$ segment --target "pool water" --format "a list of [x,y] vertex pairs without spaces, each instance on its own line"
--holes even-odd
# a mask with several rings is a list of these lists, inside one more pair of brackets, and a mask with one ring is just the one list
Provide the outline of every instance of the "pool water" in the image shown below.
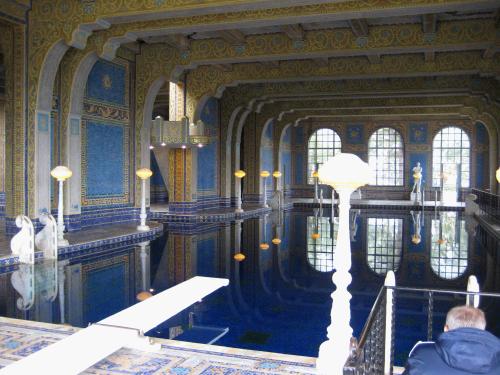
[[[69,324],[84,327],[135,303],[146,294],[155,294],[197,275],[228,278],[231,283],[147,333],[152,336],[250,349],[311,356],[317,356],[319,345],[326,340],[326,329],[330,322],[333,265],[335,240],[338,223],[327,211],[312,210],[277,213],[239,222],[193,228],[171,228],[151,243],[136,244],[105,253],[100,252],[51,262],[43,262],[32,267],[23,265],[13,272],[0,274],[0,315],[39,321]],[[422,212],[353,210],[350,216],[352,258],[351,309],[351,325],[358,338],[388,269],[396,271],[396,285],[403,286],[465,290],[469,275],[476,275],[483,291],[500,292],[500,261],[498,257],[498,243],[474,221],[457,212]],[[398,293],[396,309],[396,364],[403,364],[414,342],[427,339],[427,299],[425,295]],[[450,307],[464,303],[464,298],[436,296],[434,303],[433,338],[442,330],[445,315]],[[500,301],[484,298],[481,303],[489,319],[489,329],[499,336],[500,330],[496,316]],[[236,253],[243,254],[244,260],[233,258]],[[34,280],[35,289],[29,289],[29,280]]]

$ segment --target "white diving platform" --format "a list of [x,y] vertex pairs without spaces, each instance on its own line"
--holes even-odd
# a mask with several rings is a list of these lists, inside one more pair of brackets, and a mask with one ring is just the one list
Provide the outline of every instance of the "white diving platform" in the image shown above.
[[34,374],[42,371],[48,374],[78,374],[123,347],[131,347],[146,351],[158,351],[159,347],[151,344],[148,337],[143,336],[143,332],[148,331],[220,288],[229,284],[229,279],[196,276],[186,281],[104,319],[99,322],[72,335],[0,370],[0,374]]

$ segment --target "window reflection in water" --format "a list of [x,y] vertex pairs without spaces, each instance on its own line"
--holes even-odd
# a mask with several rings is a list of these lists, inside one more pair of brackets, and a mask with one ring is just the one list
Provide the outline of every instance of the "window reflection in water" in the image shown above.
[[333,270],[333,263],[334,249],[336,242],[338,226],[336,223],[331,223],[330,218],[319,216],[307,216],[307,255],[308,261],[313,268],[321,272],[329,272]]
[[402,243],[403,219],[393,218],[368,218],[367,239],[367,261],[370,268],[378,274],[385,275],[389,270],[396,271],[401,261]]
[[431,263],[431,269],[440,277],[446,279],[454,279],[459,277],[465,273],[468,265],[468,234],[465,228],[465,220],[459,218],[457,212],[440,212],[439,219],[432,219]]

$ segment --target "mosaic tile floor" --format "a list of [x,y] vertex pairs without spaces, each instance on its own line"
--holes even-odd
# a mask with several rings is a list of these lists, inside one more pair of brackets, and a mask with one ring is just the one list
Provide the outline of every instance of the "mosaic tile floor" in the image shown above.
[[[187,375],[196,374],[211,375],[221,374],[242,375],[287,374],[316,374],[315,365],[315,358],[285,355],[189,343],[171,340],[158,340],[162,345],[161,351],[157,353],[145,352],[133,349],[123,348],[86,370],[84,374],[168,374]],[[0,367],[3,367],[74,333],[77,329],[72,327],[4,318],[0,318]]]

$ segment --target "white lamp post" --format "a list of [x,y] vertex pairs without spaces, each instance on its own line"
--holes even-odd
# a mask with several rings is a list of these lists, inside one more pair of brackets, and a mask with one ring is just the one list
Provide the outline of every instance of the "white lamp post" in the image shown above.
[[312,176],[314,179],[314,198],[313,202],[316,203],[318,203],[318,175],[319,177],[318,171],[313,171]]
[[350,344],[352,336],[352,329],[350,325],[350,303],[351,295],[347,289],[352,279],[350,272],[351,264],[351,256],[349,222],[350,194],[359,187],[365,185],[370,181],[371,173],[369,165],[353,154],[339,153],[320,167],[318,172],[320,181],[333,187],[339,193],[339,224],[334,261],[334,267],[335,271],[332,277],[336,289],[332,294],[331,324],[327,329],[328,340],[322,343],[319,349],[319,355],[316,365],[320,373],[327,374],[341,375],[345,364],[350,354]]
[[270,175],[270,172],[266,170],[262,171],[261,171],[260,175],[263,179],[263,192],[264,198],[263,203],[263,207],[265,207],[265,208],[269,207],[267,204],[267,192],[266,183],[267,177],[271,176]]
[[50,172],[51,176],[59,182],[58,205],[57,226],[58,230],[57,231],[58,237],[57,241],[58,247],[67,246],[69,245],[68,241],[64,237],[64,230],[65,228],[63,218],[63,182],[68,179],[72,176],[72,171],[65,166],[57,166]]
[[141,193],[141,203],[140,220],[140,224],[137,228],[137,230],[142,231],[148,231],[150,228],[146,224],[147,213],[146,212],[146,180],[151,177],[153,173],[150,169],[146,168],[141,168],[136,171],[136,175],[142,180]]
[[[282,176],[282,173],[279,171],[274,171],[272,174],[273,176],[276,180],[276,191],[278,194],[278,209],[281,209],[282,205],[282,194],[283,194],[285,193],[281,191],[282,186],[280,181]],[[283,200],[284,198],[284,194],[283,196]]]
[[242,205],[241,181],[246,175],[246,173],[242,170],[237,170],[234,174],[237,179],[236,189],[237,191],[236,204],[236,208],[235,212],[239,213],[243,212]]

